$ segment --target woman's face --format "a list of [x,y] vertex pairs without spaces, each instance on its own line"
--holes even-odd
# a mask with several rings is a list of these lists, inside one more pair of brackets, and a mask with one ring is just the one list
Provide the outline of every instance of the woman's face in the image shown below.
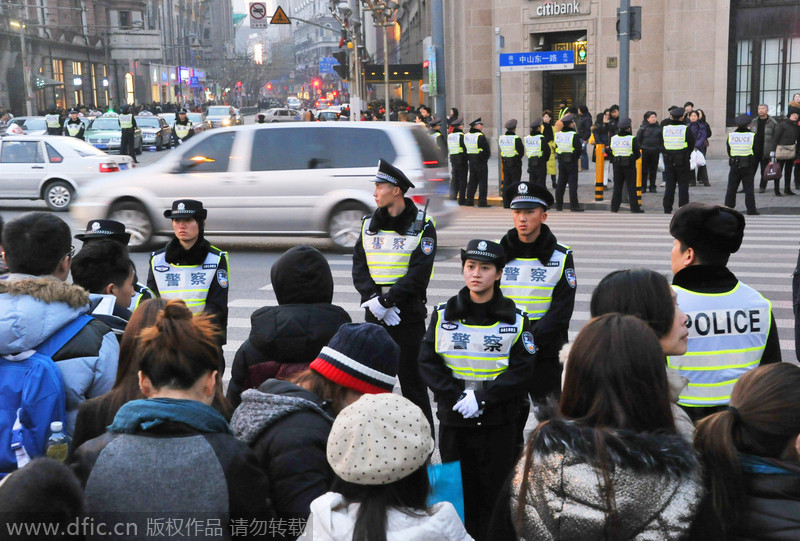
[[703,120],[705,118],[704,113],[702,110],[699,109],[695,112],[697,112],[698,118],[699,120]]
[[797,122],[800,117],[800,115],[797,114],[799,113],[793,113],[789,115],[789,119],[794,122]]
[[542,118],[543,122],[545,123],[549,123],[551,120],[551,118],[549,114],[544,114]]
[[605,112],[603,116],[603,121],[606,122],[606,123],[610,121],[610,114],[609,112]]
[[672,327],[669,332],[659,339],[665,355],[682,355],[686,353],[687,349],[688,329],[687,327],[688,317],[680,308],[677,304],[677,298],[675,292],[670,287],[673,300],[675,311]]
[[800,102],[800,93],[795,93],[793,96],[792,101],[796,102]]
[[689,116],[690,122],[697,122],[698,120],[698,116],[697,112],[693,111],[694,112],[691,112]]
[[452,108],[451,108],[449,112],[449,116],[453,117],[454,116],[454,112]]
[[648,123],[652,124],[656,124],[657,120],[657,115],[655,114],[650,114],[647,119]]

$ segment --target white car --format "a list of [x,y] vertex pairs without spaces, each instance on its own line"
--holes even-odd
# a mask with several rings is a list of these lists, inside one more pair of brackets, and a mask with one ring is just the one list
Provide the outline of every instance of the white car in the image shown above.
[[54,136],[46,136],[13,135],[0,138],[0,199],[44,199],[50,209],[56,211],[66,211],[73,200],[76,192],[80,190],[84,184],[106,173],[118,172],[132,168],[132,158],[128,156],[110,155],[81,140],[72,137]]

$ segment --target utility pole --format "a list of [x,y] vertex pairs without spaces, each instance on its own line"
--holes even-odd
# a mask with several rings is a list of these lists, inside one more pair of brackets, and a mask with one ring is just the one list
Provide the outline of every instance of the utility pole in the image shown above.
[[32,116],[33,112],[32,93],[30,85],[30,75],[28,64],[26,44],[25,38],[24,9],[23,5],[19,4],[19,18],[20,48],[23,82],[23,89],[25,96],[26,110],[27,116]]
[[620,63],[619,64],[620,69],[619,76],[619,95],[620,117],[622,118],[629,117],[629,76],[630,54],[630,0],[620,0],[619,19]]
[[[503,134],[502,128],[503,124],[502,117],[502,98],[501,83],[500,56],[501,52],[504,47],[504,40],[499,27],[495,27],[495,36],[496,34],[494,62],[496,63],[496,82],[497,86],[496,97],[496,105],[497,117],[496,121],[497,131],[497,137],[494,138],[497,142],[499,136]],[[502,159],[498,159],[498,182],[502,177]],[[504,196],[501,192],[500,197]]]
[[[444,120],[447,112],[446,105],[446,80],[445,65],[444,42],[444,31],[443,0],[432,0],[431,5],[431,41],[435,51],[436,67],[436,94],[434,98],[434,111],[440,118]],[[448,128],[445,121],[441,125],[443,136],[446,137]]]
[[383,27],[383,37],[384,59],[384,86],[385,106],[384,121],[389,122],[390,112],[389,67],[388,34],[388,22],[384,22]]

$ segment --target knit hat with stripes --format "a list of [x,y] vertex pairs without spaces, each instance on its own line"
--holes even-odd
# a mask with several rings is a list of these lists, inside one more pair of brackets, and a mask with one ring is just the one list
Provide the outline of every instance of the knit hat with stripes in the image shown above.
[[364,394],[374,394],[392,392],[396,379],[399,361],[399,348],[383,327],[370,323],[349,323],[341,326],[337,333],[321,351],[310,367],[330,381]]

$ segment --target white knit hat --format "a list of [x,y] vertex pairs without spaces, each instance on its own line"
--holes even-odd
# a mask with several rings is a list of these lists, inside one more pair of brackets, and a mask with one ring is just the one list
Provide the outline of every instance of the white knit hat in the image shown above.
[[327,458],[334,472],[345,481],[362,485],[383,485],[392,483],[406,477],[424,465],[434,448],[430,426],[421,409],[407,399],[397,394],[386,393],[382,394],[366,394],[340,412],[335,420],[327,441]]

